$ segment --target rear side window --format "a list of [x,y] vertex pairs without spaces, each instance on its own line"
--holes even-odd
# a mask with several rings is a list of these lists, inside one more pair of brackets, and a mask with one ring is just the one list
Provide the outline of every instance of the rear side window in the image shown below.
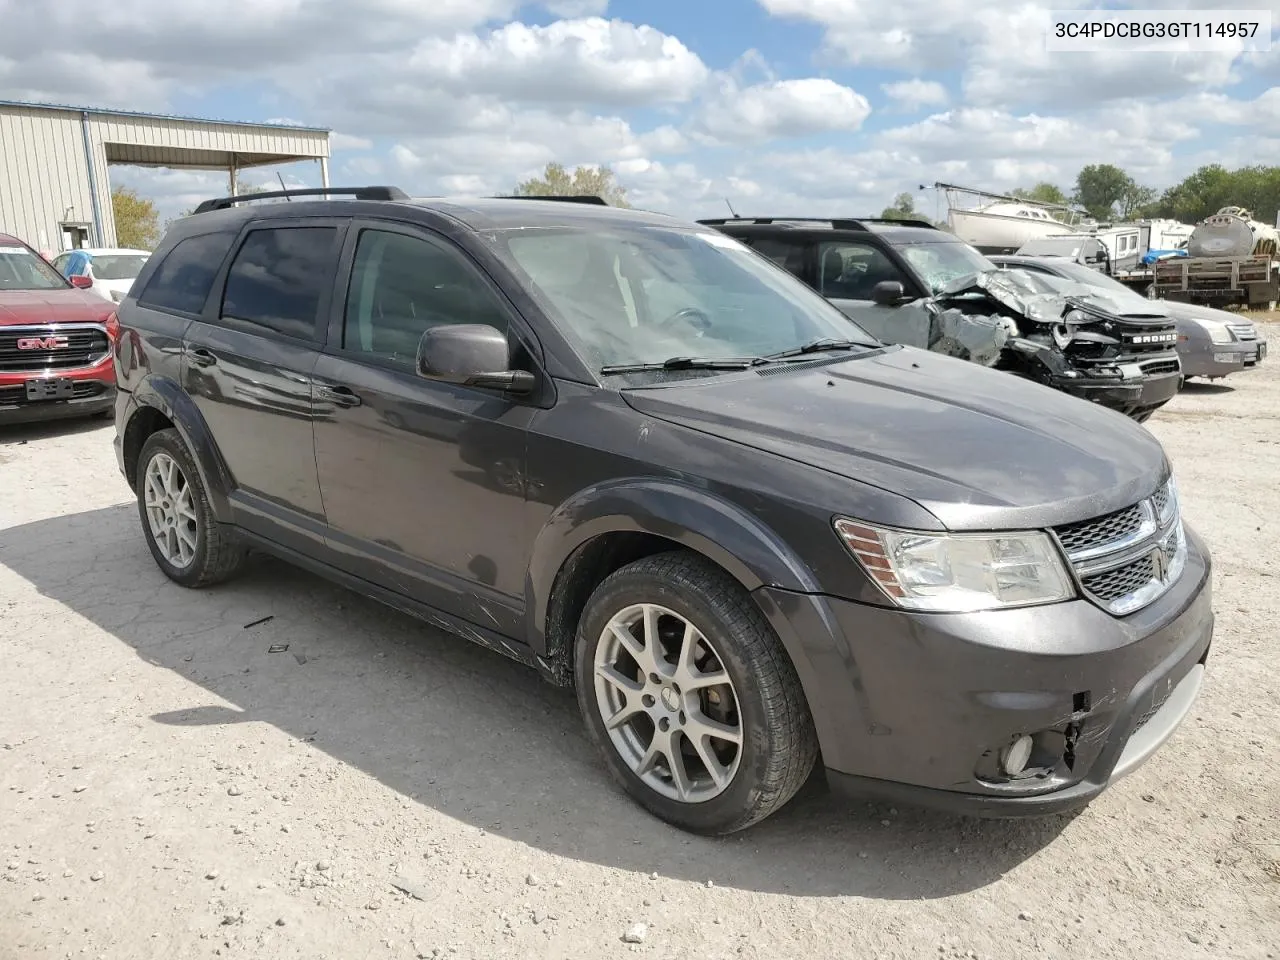
[[139,303],[146,306],[194,314],[202,310],[220,266],[234,239],[234,234],[223,232],[189,237],[179,242],[157,267],[139,296]]
[[250,232],[235,257],[228,273],[221,312],[223,317],[237,320],[297,339],[316,340],[319,305],[325,290],[331,286],[336,269],[336,243],[338,232],[334,226],[262,228]]
[[758,253],[772,261],[797,277],[804,277],[805,248],[803,244],[778,238],[764,236],[760,237],[741,238]]

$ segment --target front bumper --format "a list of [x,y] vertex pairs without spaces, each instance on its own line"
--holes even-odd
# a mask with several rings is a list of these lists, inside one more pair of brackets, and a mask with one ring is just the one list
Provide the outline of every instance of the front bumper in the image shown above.
[[1225,344],[1215,344],[1197,341],[1179,353],[1185,376],[1216,379],[1257,366],[1266,355],[1266,340],[1236,341]]
[[[111,410],[115,403],[116,388],[112,360],[109,355],[104,361],[84,368],[0,373],[0,425],[94,416]],[[48,399],[28,400],[27,395],[27,381],[62,380],[70,381],[73,395],[67,399]]]
[[[1124,618],[1114,618],[1086,600],[1015,610],[968,614],[919,614],[767,588],[757,591],[763,609],[794,654],[814,717],[830,784],[856,794],[980,816],[1046,815],[1080,807],[1149,758],[1172,734],[1187,713],[1199,689],[1213,634],[1209,559],[1200,539],[1188,530],[1189,554],[1182,578],[1157,602]],[[1059,737],[1071,746],[1054,760],[1041,753],[1036,775],[1014,780],[998,775],[998,752],[1022,734]]]
[[1052,378],[1050,385],[1069,394],[1130,415],[1162,406],[1174,397],[1180,389],[1184,374],[1175,372],[1125,380],[1110,378],[1094,378],[1059,376]]

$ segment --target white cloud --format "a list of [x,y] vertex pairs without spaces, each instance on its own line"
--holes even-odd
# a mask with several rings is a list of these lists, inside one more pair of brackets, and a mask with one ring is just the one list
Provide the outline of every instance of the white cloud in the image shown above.
[[[989,106],[1070,105],[1124,99],[1157,91],[1171,94],[1228,85],[1238,80],[1238,66],[1262,70],[1266,55],[1237,53],[1135,54],[1124,51],[1068,54],[1047,51],[1048,11],[1093,7],[1093,0],[899,0],[893,3],[874,3],[867,0],[757,0],[764,9],[775,16],[819,24],[824,30],[823,48],[827,57],[856,65],[893,67],[908,70],[961,68],[966,100]],[[1158,6],[1172,10],[1238,7],[1232,0],[1164,0]],[[1280,5],[1271,0],[1274,18],[1280,21]]]
[[468,94],[490,94],[526,101],[639,105],[689,101],[710,73],[699,57],[676,38],[651,27],[600,18],[557,21],[544,27],[511,22],[485,35],[460,33],[449,39],[429,38],[420,43],[408,61],[406,73],[415,78]]
[[917,77],[909,80],[883,84],[881,88],[888,98],[904,111],[913,112],[923,107],[947,105],[950,97],[945,86],[939,82],[922,80]]
[[549,12],[559,17],[568,18],[591,16],[601,16],[606,13],[610,0],[550,0],[544,5]]
[[697,128],[714,140],[724,143],[746,143],[805,136],[821,132],[858,130],[872,110],[867,99],[855,91],[824,77],[773,81],[740,88],[732,81],[726,80],[717,96],[710,98],[701,111]]
[[373,146],[372,140],[364,137],[354,136],[334,131],[330,136],[330,145],[332,150],[370,150]]

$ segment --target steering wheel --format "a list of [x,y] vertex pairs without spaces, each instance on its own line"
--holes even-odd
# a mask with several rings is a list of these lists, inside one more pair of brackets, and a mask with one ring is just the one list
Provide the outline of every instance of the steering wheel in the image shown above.
[[664,329],[673,325],[678,321],[685,321],[693,328],[704,332],[711,327],[712,323],[710,316],[697,307],[686,307],[677,311],[658,323],[657,326]]

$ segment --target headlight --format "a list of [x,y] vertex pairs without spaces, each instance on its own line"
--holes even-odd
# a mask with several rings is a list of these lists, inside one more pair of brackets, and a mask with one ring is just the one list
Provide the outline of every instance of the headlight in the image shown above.
[[1045,533],[1033,532],[998,534],[941,534],[885,529],[845,518],[834,522],[837,533],[870,576],[897,605],[909,609],[939,612],[964,612],[1051,603],[1071,599],[1075,594],[1074,587],[1053,544]]
[[1199,324],[1208,333],[1211,343],[1218,344],[1228,344],[1233,342],[1234,338],[1230,328],[1222,322],[1200,318],[1196,318],[1195,322]]

